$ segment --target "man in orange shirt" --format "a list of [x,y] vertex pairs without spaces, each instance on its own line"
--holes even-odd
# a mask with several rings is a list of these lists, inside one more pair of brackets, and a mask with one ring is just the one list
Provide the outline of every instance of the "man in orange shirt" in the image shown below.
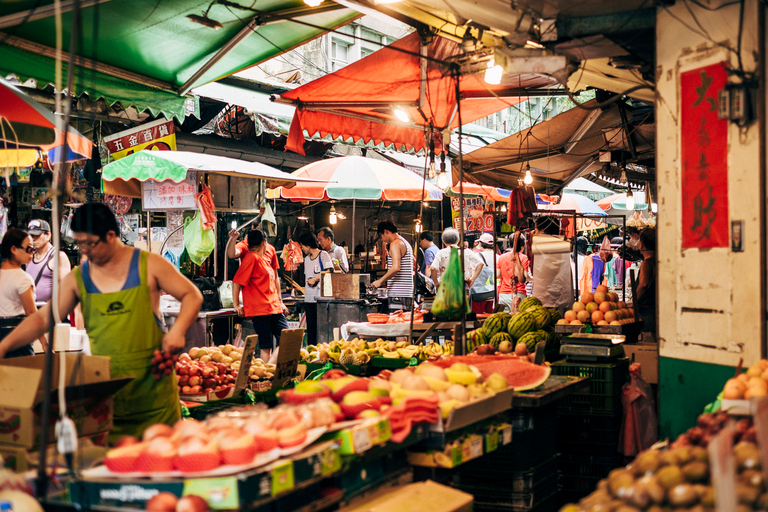
[[[278,272],[279,264],[275,249],[267,243],[265,233],[258,228],[247,232],[248,250],[242,257],[240,266],[233,280],[233,306],[238,315],[251,319],[255,333],[258,334],[262,360],[268,361],[275,346],[273,336],[278,347],[283,329],[287,329],[288,325],[285,315],[287,308],[282,302]],[[239,304],[241,289],[243,294],[243,305]]]

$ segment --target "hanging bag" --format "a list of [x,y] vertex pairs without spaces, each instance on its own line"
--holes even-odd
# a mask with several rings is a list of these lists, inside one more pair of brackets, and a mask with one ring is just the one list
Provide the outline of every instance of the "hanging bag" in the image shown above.
[[184,222],[183,235],[185,248],[190,259],[194,263],[199,266],[204,262],[214,249],[216,243],[215,234],[213,229],[207,230],[203,229],[200,213],[196,212],[195,216],[192,218],[187,217]]
[[451,247],[449,260],[447,268],[439,285],[436,297],[433,303],[431,311],[433,315],[437,317],[451,319],[449,320],[460,318],[462,314],[463,295],[465,292],[465,287],[464,276],[462,275],[458,249],[455,247]]

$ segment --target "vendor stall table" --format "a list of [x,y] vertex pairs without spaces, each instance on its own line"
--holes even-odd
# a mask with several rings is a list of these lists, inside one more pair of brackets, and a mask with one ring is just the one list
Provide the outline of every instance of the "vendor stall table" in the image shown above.
[[[186,334],[186,343],[184,351],[188,352],[189,348],[193,347],[210,346],[216,344],[232,343],[234,340],[234,321],[238,316],[232,307],[214,311],[200,311],[198,315],[198,320],[189,329]],[[227,339],[220,339],[214,340],[213,330],[215,322],[226,319],[227,323]],[[162,311],[166,325],[170,328],[173,324],[179,312],[177,309],[165,309]]]
[[350,322],[366,322],[368,313],[378,313],[382,304],[379,302],[374,302],[364,299],[340,299],[328,297],[317,297],[317,343],[328,343],[334,340],[334,329]]
[[[347,339],[353,333],[359,336],[371,337],[390,338],[408,336],[410,332],[410,325],[408,322],[391,324],[372,324],[367,322],[355,323],[350,322],[342,325],[341,330],[342,338]],[[424,323],[413,323],[413,335],[412,342],[417,343],[424,342],[427,338],[448,337],[452,336],[455,328],[459,322],[424,322]],[[465,330],[471,330],[477,328],[481,325],[480,322],[468,320],[465,324]]]

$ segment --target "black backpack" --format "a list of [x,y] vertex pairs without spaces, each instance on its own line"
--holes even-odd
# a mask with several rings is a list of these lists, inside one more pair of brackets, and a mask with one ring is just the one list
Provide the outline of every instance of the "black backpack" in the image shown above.
[[202,294],[203,298],[203,302],[201,306],[201,311],[214,311],[222,309],[218,286],[214,278],[210,277],[195,277],[192,281],[198,288]]

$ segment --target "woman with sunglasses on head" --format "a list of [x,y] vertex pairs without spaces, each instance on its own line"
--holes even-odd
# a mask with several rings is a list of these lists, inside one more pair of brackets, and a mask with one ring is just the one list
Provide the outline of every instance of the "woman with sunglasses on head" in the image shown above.
[[[0,340],[9,333],[27,316],[31,315],[37,311],[35,304],[35,287],[32,277],[22,269],[22,265],[28,265],[31,261],[35,250],[31,244],[31,240],[27,233],[17,228],[10,228],[4,236],[0,245],[0,256],[2,260],[0,267]],[[5,357],[31,356],[35,354],[30,344],[8,352]],[[48,347],[44,335],[39,339],[44,349]]]

